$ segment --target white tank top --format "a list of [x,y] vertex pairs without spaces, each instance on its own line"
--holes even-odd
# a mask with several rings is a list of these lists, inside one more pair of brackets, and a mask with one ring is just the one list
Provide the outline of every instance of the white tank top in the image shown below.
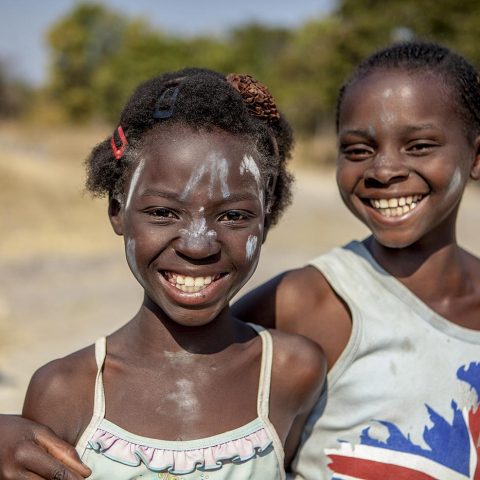
[[353,479],[422,479],[457,480],[480,479],[480,412],[479,406],[480,386],[480,332],[461,327],[438,315],[376,262],[362,243],[353,242],[342,248],[337,248],[311,262],[325,277],[334,290],[348,305],[352,318],[352,332],[347,347],[329,373],[324,391],[307,422],[301,445],[293,466],[294,480]]

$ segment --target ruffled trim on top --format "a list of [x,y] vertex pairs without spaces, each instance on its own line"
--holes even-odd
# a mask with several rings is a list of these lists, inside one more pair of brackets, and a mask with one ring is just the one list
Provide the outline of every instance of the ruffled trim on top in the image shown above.
[[[130,434],[130,439],[126,440],[117,434],[98,428],[88,442],[88,448],[114,461],[130,466],[138,466],[143,463],[149,470],[156,472],[166,472],[177,475],[189,474],[199,468],[206,470],[216,470],[221,468],[224,462],[241,463],[251,459],[259,453],[264,452],[272,445],[272,441],[264,427],[259,424],[259,428],[240,438],[230,438],[225,441],[225,435],[221,434],[207,439],[181,442],[177,441],[152,441],[158,445],[146,445],[138,442],[142,437],[132,441],[135,436]],[[200,443],[206,444],[195,449]],[[210,440],[219,442],[211,444]],[[228,433],[234,434],[237,430]],[[162,448],[162,443],[167,448]],[[146,439],[146,443],[151,443]]]

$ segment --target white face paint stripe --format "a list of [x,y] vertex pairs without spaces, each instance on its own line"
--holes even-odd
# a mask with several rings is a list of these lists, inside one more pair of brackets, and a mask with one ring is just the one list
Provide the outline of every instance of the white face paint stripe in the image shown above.
[[458,166],[453,173],[449,184],[447,188],[446,197],[449,197],[457,191],[460,186],[462,182],[462,174],[461,170]]
[[240,174],[243,175],[247,172],[253,175],[260,189],[261,187],[261,175],[257,164],[251,155],[245,155],[244,156],[240,165]]
[[194,191],[198,184],[205,174],[209,173],[210,177],[208,187],[208,197],[212,199],[215,186],[219,181],[223,197],[227,199],[230,195],[228,184],[229,164],[225,158],[221,157],[215,152],[212,152],[205,161],[196,167],[192,173],[180,197],[183,201]]
[[246,243],[246,256],[247,260],[251,260],[256,250],[258,240],[257,236],[249,235],[249,236]]
[[193,171],[180,197],[183,201],[187,198],[203,176],[205,172],[206,168],[206,164],[201,164],[196,167]]
[[128,209],[130,205],[133,195],[135,189],[138,182],[139,177],[144,167],[145,163],[145,159],[142,158],[139,162],[133,174],[132,175],[130,183],[126,202],[125,209]]
[[[227,182],[229,171],[229,164],[225,158],[220,158],[222,159],[217,159],[216,164],[217,168],[213,167],[213,171],[217,173],[220,181],[223,198],[229,198],[230,194]],[[211,177],[212,190],[213,188],[213,174]]]

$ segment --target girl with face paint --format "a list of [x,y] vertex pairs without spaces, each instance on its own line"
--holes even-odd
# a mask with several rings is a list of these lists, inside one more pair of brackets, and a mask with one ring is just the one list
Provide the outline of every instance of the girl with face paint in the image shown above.
[[[471,479],[479,477],[480,315],[480,261],[457,244],[456,222],[461,200],[468,179],[478,180],[480,173],[480,76],[465,59],[436,44],[413,42],[389,46],[364,60],[340,91],[337,109],[338,150],[337,181],[343,202],[373,233],[361,242],[354,242],[326,253],[307,266],[280,275],[237,302],[233,310],[239,317],[288,332],[302,334],[324,347],[329,369],[326,385],[306,424],[304,438],[292,465],[292,478],[304,480],[334,479]],[[32,438],[32,431],[56,456],[74,463],[66,448],[43,429],[10,417],[0,422],[14,438]],[[34,450],[31,441],[10,452],[26,454],[32,450],[39,461],[29,463],[51,467],[43,450]],[[7,458],[5,447],[0,460]]]
[[[272,331],[235,319],[228,303],[254,272],[267,231],[288,202],[291,179],[285,168],[292,144],[290,130],[266,88],[248,76],[224,76],[207,70],[190,69],[157,77],[139,86],[125,107],[114,135],[96,147],[88,160],[88,187],[96,194],[108,194],[109,216],[114,232],[124,238],[127,263],[144,291],[144,299],[136,315],[115,333],[78,352],[44,366],[35,373],[26,396],[23,415],[50,427],[59,437],[73,445],[94,479],[168,478],[173,479],[282,479],[298,445],[304,422],[322,387],[325,369],[322,351],[312,342],[302,337]],[[257,101],[248,101],[253,91]]]

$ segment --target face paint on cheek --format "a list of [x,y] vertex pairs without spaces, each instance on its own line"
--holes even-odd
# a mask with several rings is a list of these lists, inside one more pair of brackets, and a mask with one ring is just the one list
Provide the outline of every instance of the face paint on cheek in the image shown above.
[[132,272],[139,283],[143,285],[142,278],[138,269],[136,258],[136,247],[135,240],[129,237],[126,242],[126,252],[127,262]]
[[141,159],[132,175],[130,183],[126,202],[125,207],[126,211],[129,208],[138,180],[143,169],[145,164],[145,160]]
[[447,186],[446,193],[445,197],[448,199],[456,194],[462,183],[462,174],[461,170],[458,166],[454,172],[451,178],[449,185]]
[[258,239],[258,237],[253,235],[249,235],[249,236],[246,243],[246,258],[249,262],[252,259],[255,253],[257,245]]

